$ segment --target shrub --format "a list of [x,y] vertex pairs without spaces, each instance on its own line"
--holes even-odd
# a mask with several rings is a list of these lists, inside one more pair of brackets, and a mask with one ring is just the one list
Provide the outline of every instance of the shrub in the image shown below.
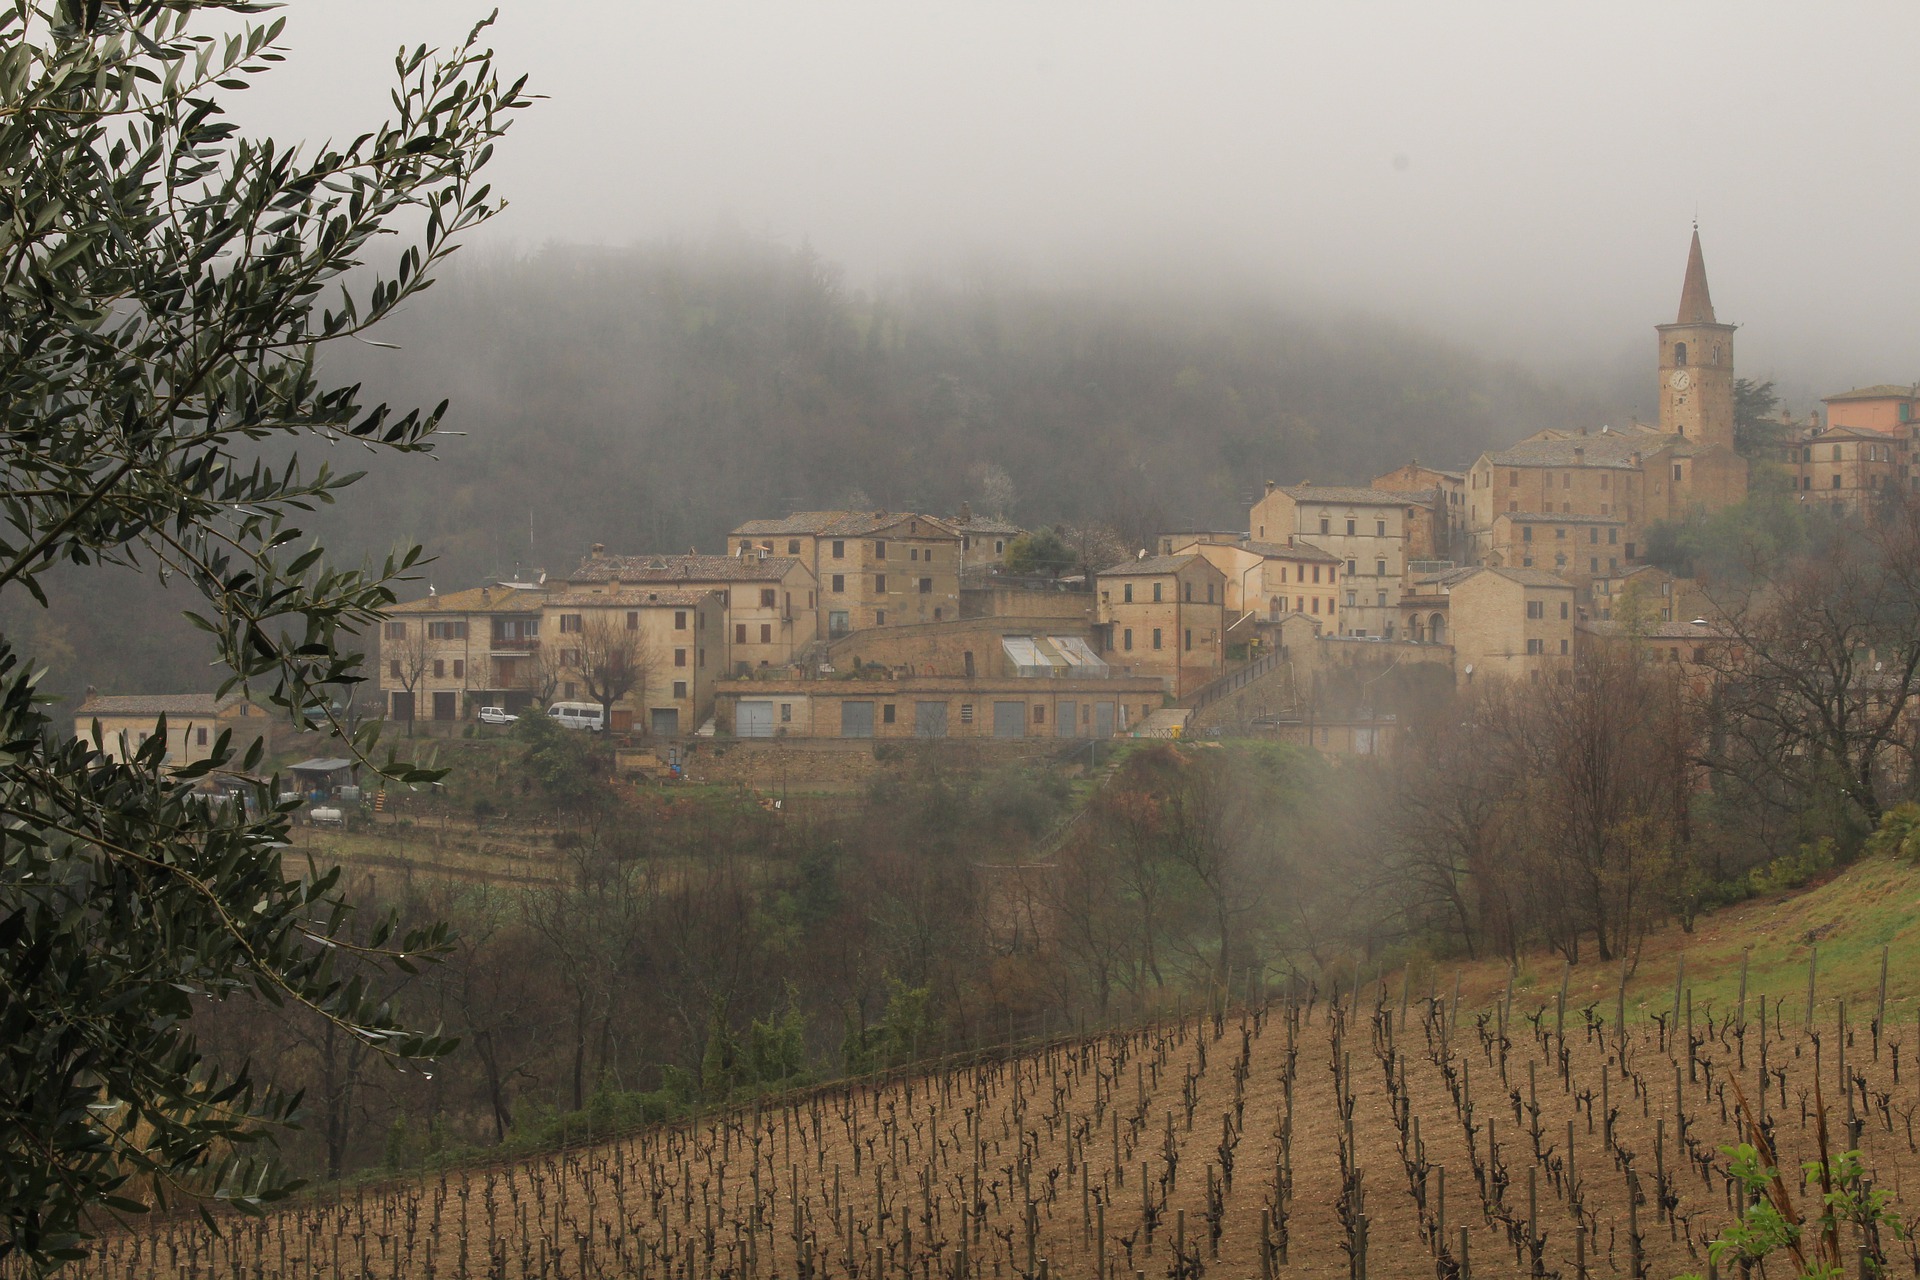
[[1865,841],[1864,850],[1869,856],[1886,856],[1911,864],[1920,864],[1920,804],[1905,802],[1885,812],[1876,831]]
[[1750,883],[1757,894],[1776,893],[1803,887],[1835,866],[1836,860],[1834,840],[1830,837],[1823,837],[1810,845],[1804,845],[1794,854],[1775,859],[1750,873]]

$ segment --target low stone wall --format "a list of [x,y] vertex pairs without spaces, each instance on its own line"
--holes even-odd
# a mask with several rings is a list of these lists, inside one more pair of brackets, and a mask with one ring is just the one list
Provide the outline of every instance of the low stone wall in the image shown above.
[[912,767],[924,752],[936,752],[942,762],[953,768],[981,768],[1018,760],[1050,757],[1075,744],[1071,739],[946,740],[932,743],[877,740],[692,740],[683,745],[682,763],[686,775],[691,781],[737,783],[762,791],[796,790],[858,790],[883,773]]

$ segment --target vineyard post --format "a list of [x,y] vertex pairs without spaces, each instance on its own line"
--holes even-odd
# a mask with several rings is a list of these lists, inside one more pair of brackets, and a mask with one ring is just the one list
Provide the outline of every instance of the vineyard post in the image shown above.
[[1883,943],[1876,1010],[1872,1028],[1874,1061],[1878,1062],[1881,1036],[1884,1023],[1888,978],[1890,945]]
[[1096,1207],[1096,1232],[1097,1236],[1096,1257],[1096,1280],[1107,1280],[1107,1240],[1105,1222],[1105,1213],[1106,1205],[1104,1198]]
[[1404,1033],[1407,1025],[1407,1016],[1409,1001],[1412,963],[1410,959],[1403,972],[1403,983],[1400,1001],[1399,1018],[1399,1029]]
[[1571,962],[1564,962],[1562,982],[1557,996],[1556,1017],[1556,1034],[1558,1047],[1563,1060],[1565,1056],[1565,1012],[1570,978]]
[[1698,1081],[1697,1060],[1695,1051],[1693,1005],[1691,987],[1686,990],[1686,1009],[1685,1024],[1686,1048],[1688,1063],[1688,1079],[1690,1083]]
[[1587,1228],[1583,1222],[1575,1226],[1575,1256],[1576,1280],[1587,1280],[1586,1246],[1587,1242]]
[[1624,1013],[1625,996],[1627,979],[1627,960],[1623,954],[1620,979],[1617,992],[1616,1007],[1616,1039],[1619,1052],[1624,1062],[1626,1038],[1626,1027]]
[[1468,1226],[1462,1225],[1459,1229],[1459,1245],[1458,1260],[1460,1280],[1471,1280],[1471,1272],[1469,1252],[1470,1235]]
[[1435,1165],[1434,1169],[1435,1181],[1435,1219],[1434,1238],[1436,1250],[1444,1250],[1446,1242],[1445,1170],[1443,1165]]
[[1847,1119],[1850,1126],[1855,1117],[1853,1093],[1848,1076],[1847,1061],[1846,999],[1842,996],[1837,1003],[1837,1072],[1838,1086],[1847,1098]]
[[1450,1039],[1453,1030],[1457,1028],[1457,1023],[1461,989],[1461,970],[1457,968],[1455,978],[1448,1022],[1448,1035]]
[[[1686,957],[1683,951],[1678,962],[1670,1017],[1667,1026],[1677,1032],[1680,1023],[1682,994],[1685,973]],[[1668,1046],[1670,1054],[1674,1047],[1670,1037]]]
[[[1274,1280],[1274,1272],[1272,1246],[1272,1212],[1270,1208],[1262,1208],[1260,1250],[1262,1280]],[[1096,1279],[1104,1280],[1104,1273]]]
[[1812,1031],[1817,974],[1818,947],[1815,943],[1811,948],[1809,960],[1805,1012],[1803,1022],[1803,1029],[1808,1032]]

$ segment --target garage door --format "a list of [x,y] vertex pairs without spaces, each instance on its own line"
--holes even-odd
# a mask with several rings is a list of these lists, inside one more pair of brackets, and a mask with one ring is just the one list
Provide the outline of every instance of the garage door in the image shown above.
[[735,733],[740,738],[769,738],[774,736],[774,704],[769,701],[742,701],[737,704]]
[[452,691],[437,691],[432,694],[433,718],[438,721],[450,721],[456,719],[457,709],[457,694]]
[[1055,728],[1056,736],[1063,737],[1077,737],[1080,731],[1077,716],[1077,702],[1064,700],[1057,703]]
[[915,703],[915,732],[917,736],[928,738],[948,736],[948,703],[941,701],[923,701]]
[[1096,702],[1094,706],[1094,736],[1098,738],[1108,738],[1114,735],[1114,704],[1110,702]]
[[996,701],[994,705],[994,737],[999,738],[1019,738],[1025,736],[1026,702],[1016,702]]
[[679,710],[674,708],[656,708],[651,710],[650,719],[650,732],[657,737],[674,737],[679,735]]
[[874,734],[874,703],[870,701],[846,701],[841,703],[841,737],[846,738],[871,738]]

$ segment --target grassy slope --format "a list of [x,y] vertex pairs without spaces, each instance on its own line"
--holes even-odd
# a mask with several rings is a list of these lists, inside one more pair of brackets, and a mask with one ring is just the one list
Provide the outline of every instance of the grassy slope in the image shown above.
[[[1804,1016],[1809,957],[1818,945],[1817,1017],[1831,1021],[1838,999],[1847,1001],[1849,1022],[1863,1024],[1872,1018],[1879,985],[1882,948],[1889,947],[1887,1023],[1896,1028],[1920,1017],[1920,868],[1870,859],[1811,889],[1749,900],[1700,918],[1691,936],[1674,925],[1648,939],[1627,985],[1627,1017],[1632,1020],[1670,1009],[1681,956],[1697,1019],[1731,1010],[1737,999],[1742,952],[1750,949],[1748,1017],[1755,1018],[1760,994],[1778,1002],[1792,1026]],[[1457,966],[1443,961],[1436,964],[1439,993],[1446,999],[1459,972],[1463,1008],[1491,1005],[1504,988],[1509,970],[1503,961],[1480,961]],[[1619,979],[1620,963],[1602,964],[1587,949],[1569,979],[1569,1011],[1595,1003],[1597,1014],[1611,1022]],[[1531,952],[1522,957],[1515,990],[1515,1011],[1553,1005],[1565,962],[1554,952]],[[1429,979],[1421,969],[1412,978],[1417,993]]]

